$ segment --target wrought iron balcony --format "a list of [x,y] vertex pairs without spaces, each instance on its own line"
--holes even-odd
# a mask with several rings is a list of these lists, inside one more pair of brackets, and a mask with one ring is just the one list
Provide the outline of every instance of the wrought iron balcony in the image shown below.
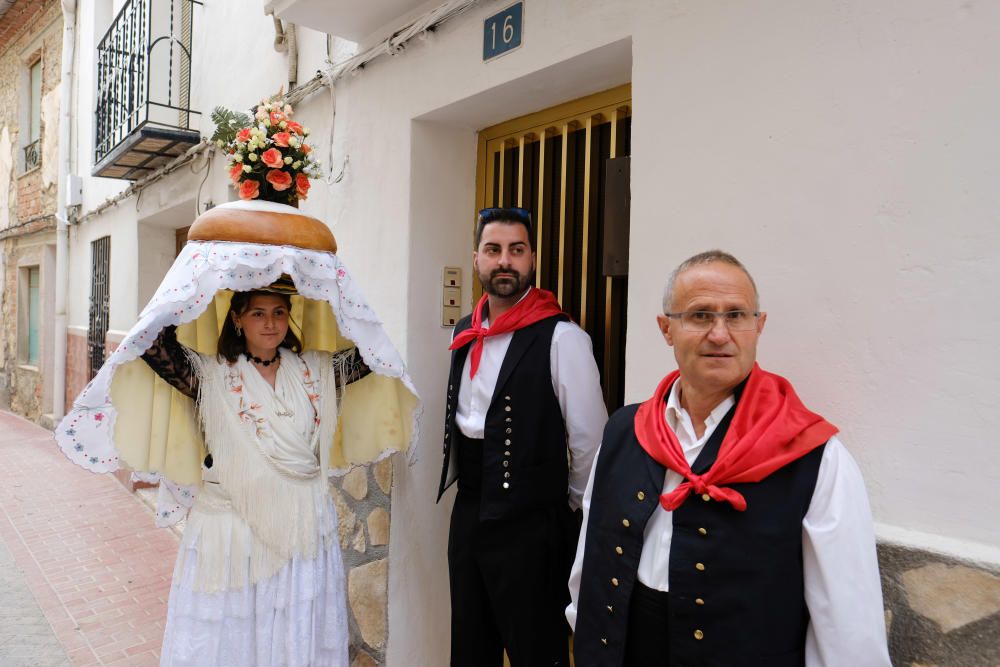
[[201,114],[190,108],[191,47],[194,6],[203,4],[198,0],[127,0],[97,47],[98,81],[93,176],[135,180],[166,164],[201,140],[200,132],[191,128],[192,117]]
[[24,172],[30,171],[40,165],[40,140],[35,140],[35,141],[25,146],[24,147]]

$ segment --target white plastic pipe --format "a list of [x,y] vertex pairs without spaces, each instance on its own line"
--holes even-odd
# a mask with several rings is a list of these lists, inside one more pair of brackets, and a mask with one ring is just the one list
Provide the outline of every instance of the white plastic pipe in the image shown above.
[[67,337],[67,304],[69,256],[67,208],[68,181],[71,170],[71,155],[70,146],[73,114],[72,91],[75,46],[76,0],[62,0],[63,22],[63,39],[61,59],[60,100],[56,229],[56,256],[53,377],[52,381],[53,395],[52,415],[55,423],[59,423],[65,412]]

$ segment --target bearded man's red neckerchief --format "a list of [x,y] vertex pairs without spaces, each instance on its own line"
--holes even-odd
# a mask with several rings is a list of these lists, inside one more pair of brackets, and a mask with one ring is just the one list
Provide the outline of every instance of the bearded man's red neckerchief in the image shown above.
[[661,381],[653,397],[641,404],[634,418],[635,433],[641,446],[654,460],[683,476],[684,480],[676,489],[659,497],[662,507],[669,511],[677,509],[692,493],[707,494],[715,500],[728,502],[737,510],[744,511],[748,505],[742,494],[726,485],[760,481],[787,464],[800,458],[824,443],[838,431],[836,427],[805,407],[785,378],[762,370],[754,364],[720,448],[717,459],[708,471],[702,475],[695,474],[688,463],[677,437],[664,418],[665,400],[680,373],[676,370]]
[[471,349],[470,378],[474,377],[479,367],[485,338],[515,331],[552,316],[564,313],[554,294],[546,290],[533,287],[520,301],[493,321],[487,329],[482,326],[483,316],[489,295],[484,294],[473,311],[470,327],[456,335],[448,350],[456,350],[473,340],[475,341]]

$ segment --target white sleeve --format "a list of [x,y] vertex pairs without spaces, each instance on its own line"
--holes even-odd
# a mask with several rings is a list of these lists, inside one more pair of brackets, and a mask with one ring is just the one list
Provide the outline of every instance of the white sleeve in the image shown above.
[[554,329],[550,351],[552,383],[566,425],[570,461],[568,485],[570,507],[574,509],[580,507],[581,499],[608,416],[600,383],[600,377],[593,354],[590,336],[578,326],[568,322],[560,322]]
[[[582,571],[582,567],[585,550],[585,545],[591,500],[596,466],[591,467],[582,501],[582,508],[583,516],[576,554],[571,570],[568,584],[571,600],[565,611],[566,618],[571,628],[575,633],[575,627]],[[595,462],[599,451],[599,446],[598,451],[595,455]]]
[[811,503],[803,522],[803,566],[805,597],[810,616],[806,642],[806,667],[891,667],[887,646],[882,595],[871,512],[861,472],[847,450],[837,437],[833,437],[826,445]]

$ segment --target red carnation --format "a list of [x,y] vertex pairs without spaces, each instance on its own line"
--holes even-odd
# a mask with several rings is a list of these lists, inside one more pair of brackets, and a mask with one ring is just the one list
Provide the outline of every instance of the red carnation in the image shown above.
[[296,196],[300,199],[306,199],[310,188],[310,183],[309,179],[305,174],[300,172],[301,173],[296,174],[295,180]]
[[268,167],[275,169],[283,166],[283,158],[281,152],[275,148],[270,148],[261,155],[262,162]]
[[273,135],[272,139],[277,146],[284,147],[288,147],[291,136],[289,132],[278,132]]
[[244,181],[240,184],[239,193],[241,199],[246,200],[256,199],[259,195],[259,182],[255,180],[249,179]]
[[246,143],[250,140],[251,136],[251,128],[248,127],[240,129],[237,133],[236,138],[238,142]]
[[275,191],[284,191],[291,187],[292,183],[292,178],[288,173],[281,169],[272,169],[266,174],[266,179],[272,186]]
[[242,166],[243,167],[242,163],[237,162],[232,165],[229,172],[229,176],[234,183],[239,182],[239,181],[243,172]]

